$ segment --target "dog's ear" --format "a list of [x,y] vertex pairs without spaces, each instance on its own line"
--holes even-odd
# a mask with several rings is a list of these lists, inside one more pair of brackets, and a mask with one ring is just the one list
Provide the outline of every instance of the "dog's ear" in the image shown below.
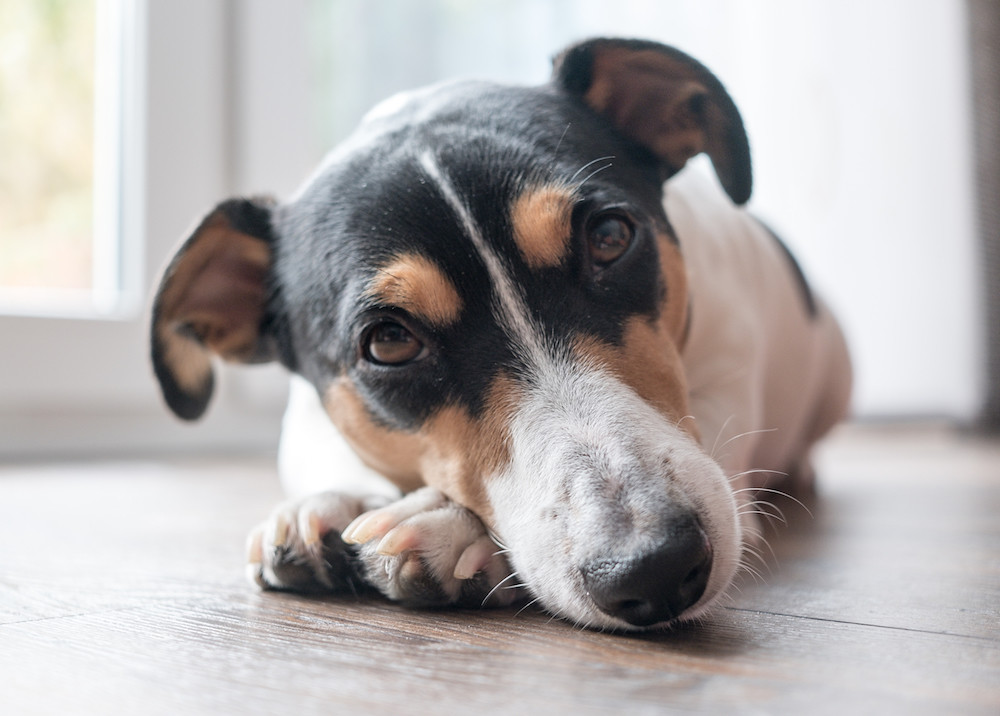
[[268,310],[273,243],[270,200],[233,199],[219,204],[182,245],[165,271],[153,303],[151,330],[151,351],[153,366],[167,404],[181,419],[194,420],[203,414],[211,397],[214,381],[211,358],[213,354],[229,361],[249,363],[273,360],[276,356],[274,341],[268,328]]
[[564,90],[579,97],[626,135],[651,151],[660,161],[666,178],[680,170],[688,159],[701,152],[709,154],[722,185],[734,202],[741,205],[749,199],[752,188],[751,162],[748,142],[741,118],[731,98],[716,77],[697,61],[678,50],[658,43],[636,40],[598,39],[571,46],[554,60],[553,81]]

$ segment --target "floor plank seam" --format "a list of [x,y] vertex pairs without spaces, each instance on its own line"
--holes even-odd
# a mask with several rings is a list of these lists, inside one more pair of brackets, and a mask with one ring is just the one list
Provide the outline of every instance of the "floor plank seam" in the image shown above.
[[82,617],[97,616],[109,614],[129,612],[140,610],[146,608],[145,604],[134,606],[81,612],[77,613],[37,617],[10,621],[0,622],[0,629],[6,627],[69,619],[74,619]]
[[953,637],[996,644],[1000,644],[1000,638],[970,634],[896,626],[830,618],[792,614],[772,611],[734,607],[721,607],[730,611],[751,614],[757,614],[816,622],[896,631],[935,636]]

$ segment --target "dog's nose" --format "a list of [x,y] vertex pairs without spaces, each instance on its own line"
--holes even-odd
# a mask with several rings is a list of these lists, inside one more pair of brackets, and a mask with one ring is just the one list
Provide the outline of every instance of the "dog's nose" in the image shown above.
[[647,626],[675,618],[698,601],[704,592],[712,566],[712,548],[710,542],[694,516],[687,515],[674,519],[667,529],[668,536],[658,548],[635,555],[601,558],[590,561],[581,568],[584,585],[595,604],[602,611],[636,626]]

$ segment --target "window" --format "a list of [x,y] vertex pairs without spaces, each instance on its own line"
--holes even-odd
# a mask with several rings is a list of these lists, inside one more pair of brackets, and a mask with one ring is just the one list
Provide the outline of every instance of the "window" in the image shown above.
[[93,206],[93,135],[96,2],[10,0],[0,5],[0,151],[5,160],[0,165],[0,311],[19,311],[41,303],[51,304],[87,295],[94,287]]
[[[167,256],[200,214],[232,191],[232,134],[229,129],[231,78],[229,49],[234,10],[229,3],[194,0],[97,0],[91,25],[98,32],[96,61],[94,130],[95,200],[90,267],[78,273],[77,283],[31,305],[19,291],[15,310],[0,310],[0,458],[87,453],[131,453],[177,447],[275,445],[285,381],[278,370],[223,371],[211,413],[196,430],[177,423],[162,406],[149,366],[145,310],[148,296]],[[24,0],[32,12],[39,7],[69,7],[76,14],[80,0]],[[4,1],[2,9],[22,3]],[[102,183],[102,172],[115,180]],[[77,301],[84,290],[93,296]],[[8,47],[0,44],[0,58]]]

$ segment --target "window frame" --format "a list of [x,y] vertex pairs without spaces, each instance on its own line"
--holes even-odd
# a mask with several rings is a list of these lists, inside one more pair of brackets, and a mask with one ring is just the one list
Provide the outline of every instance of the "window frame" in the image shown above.
[[120,153],[103,170],[119,171],[120,203],[97,224],[100,231],[117,224],[123,249],[121,268],[123,293],[117,306],[103,315],[87,311],[78,315],[0,315],[0,458],[12,459],[84,454],[121,454],[180,449],[274,449],[287,378],[275,367],[218,370],[216,395],[209,413],[195,431],[171,417],[159,396],[148,358],[148,301],[168,257],[201,215],[233,191],[233,154],[237,141],[230,129],[234,102],[233,30],[237,17],[236,3],[195,0],[112,0],[124,28],[120,77],[122,145]]

